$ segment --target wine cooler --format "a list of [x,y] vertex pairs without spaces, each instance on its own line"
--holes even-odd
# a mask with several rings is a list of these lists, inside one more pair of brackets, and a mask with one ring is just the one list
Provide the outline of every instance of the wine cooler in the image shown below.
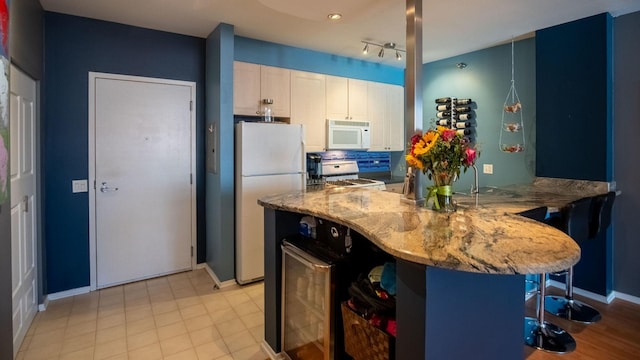
[[282,341],[281,348],[284,355],[293,360],[325,360],[334,359],[335,329],[336,324],[334,283],[335,277],[335,266],[329,261],[323,261],[294,245],[284,240],[282,246]]

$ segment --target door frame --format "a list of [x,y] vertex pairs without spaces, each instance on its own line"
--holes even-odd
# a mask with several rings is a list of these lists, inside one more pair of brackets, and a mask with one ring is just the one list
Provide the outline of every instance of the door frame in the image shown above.
[[102,79],[143,82],[159,84],[186,86],[191,87],[192,103],[190,115],[191,157],[191,164],[190,168],[192,180],[191,183],[191,246],[193,250],[191,256],[191,269],[195,269],[197,264],[197,246],[196,221],[197,217],[196,198],[196,151],[195,147],[196,135],[196,116],[195,112],[196,106],[196,82],[136,76],[94,72],[89,72],[88,75],[88,97],[88,149],[89,153],[88,162],[89,168],[88,185],[89,207],[89,245],[90,267],[90,291],[95,291],[97,288],[97,263],[96,204],[96,191],[95,134],[95,85],[97,79]]

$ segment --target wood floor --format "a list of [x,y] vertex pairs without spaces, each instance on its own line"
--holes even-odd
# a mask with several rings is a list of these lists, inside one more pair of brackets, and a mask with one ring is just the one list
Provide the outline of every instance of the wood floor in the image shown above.
[[[623,300],[617,299],[610,304],[605,304],[579,296],[575,296],[576,299],[585,302],[600,311],[603,319],[593,324],[581,324],[558,318],[552,315],[547,315],[546,320],[568,331],[575,338],[577,345],[576,350],[567,354],[559,355],[538,350],[525,346],[525,360],[541,360],[554,359],[571,360],[575,359],[588,360],[623,360],[640,359],[640,306]],[[535,318],[535,297],[527,301],[526,314]],[[549,286],[548,294],[561,294],[562,292]]]

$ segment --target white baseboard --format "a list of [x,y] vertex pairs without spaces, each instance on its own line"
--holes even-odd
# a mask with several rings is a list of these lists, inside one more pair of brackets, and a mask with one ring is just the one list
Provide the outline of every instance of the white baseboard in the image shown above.
[[640,305],[640,297],[635,296],[615,291],[611,291],[614,296],[614,298],[615,298],[627,301],[635,304]]
[[260,346],[263,352],[268,355],[269,359],[274,360],[282,360],[289,359],[289,357],[282,354],[281,353],[277,354],[275,352],[268,343],[264,340],[263,339],[260,345]]
[[[615,297],[613,292],[609,294],[606,298],[605,296],[588,291],[575,287],[573,289],[574,294],[580,295],[593,300],[603,303],[608,304],[612,302]],[[564,290],[565,288],[565,284],[561,282],[553,280],[548,280],[548,285]]]
[[48,296],[45,296],[43,302],[44,303],[39,304],[38,307],[38,311],[43,312],[41,311],[46,311],[47,305],[48,307],[49,301],[50,301]]
[[50,301],[56,300],[83,294],[90,292],[90,285],[85,287],[77,288],[64,291],[50,294],[46,295],[43,301],[43,303],[38,305],[38,311],[45,311]]
[[214,282],[215,286],[220,289],[232,286],[237,285],[237,282],[234,280],[230,280],[222,282],[217,276],[207,263],[201,263],[196,265],[196,269],[205,269],[205,270],[210,276]]

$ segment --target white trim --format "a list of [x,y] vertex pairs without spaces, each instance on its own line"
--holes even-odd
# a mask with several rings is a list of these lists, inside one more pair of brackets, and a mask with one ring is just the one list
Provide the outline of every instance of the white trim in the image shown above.
[[611,295],[613,295],[613,298],[618,299],[624,300],[635,304],[640,305],[640,297],[630,295],[616,291],[612,291]]
[[[602,295],[574,287],[573,290],[574,294],[580,295],[593,300],[598,301],[602,303],[609,304],[615,297],[612,291],[607,297]],[[553,280],[548,280],[548,285],[564,290],[565,288],[565,284],[561,282]]]
[[48,302],[51,301],[65,298],[88,293],[91,291],[90,286],[84,286],[86,287],[82,287],[68,290],[50,294],[47,295],[44,303],[48,305]]
[[283,360],[288,358],[283,355],[283,353],[276,354],[275,352],[267,342],[263,339],[260,345],[262,351],[272,360]]
[[235,280],[230,280],[222,282],[217,276],[207,263],[200,263],[202,264],[197,264],[196,269],[204,269],[210,276],[214,282],[216,288],[220,289],[230,287],[238,284]]
[[125,75],[95,72],[89,72],[88,93],[88,156],[89,162],[88,166],[89,170],[88,178],[89,188],[88,194],[89,198],[89,243],[90,247],[89,251],[90,265],[90,291],[97,290],[97,277],[96,228],[95,199],[96,193],[95,182],[95,83],[97,78],[127,81],[132,81],[156,83],[172,85],[187,86],[191,88],[191,96],[192,106],[190,123],[191,125],[191,170],[192,177],[191,196],[191,245],[194,250],[191,259],[191,270],[196,269],[197,261],[197,238],[196,177],[196,150],[195,146],[196,140],[196,82],[155,78]]
[[42,303],[38,305],[38,310],[39,312],[46,311],[47,307],[49,303],[49,299],[46,295]]

